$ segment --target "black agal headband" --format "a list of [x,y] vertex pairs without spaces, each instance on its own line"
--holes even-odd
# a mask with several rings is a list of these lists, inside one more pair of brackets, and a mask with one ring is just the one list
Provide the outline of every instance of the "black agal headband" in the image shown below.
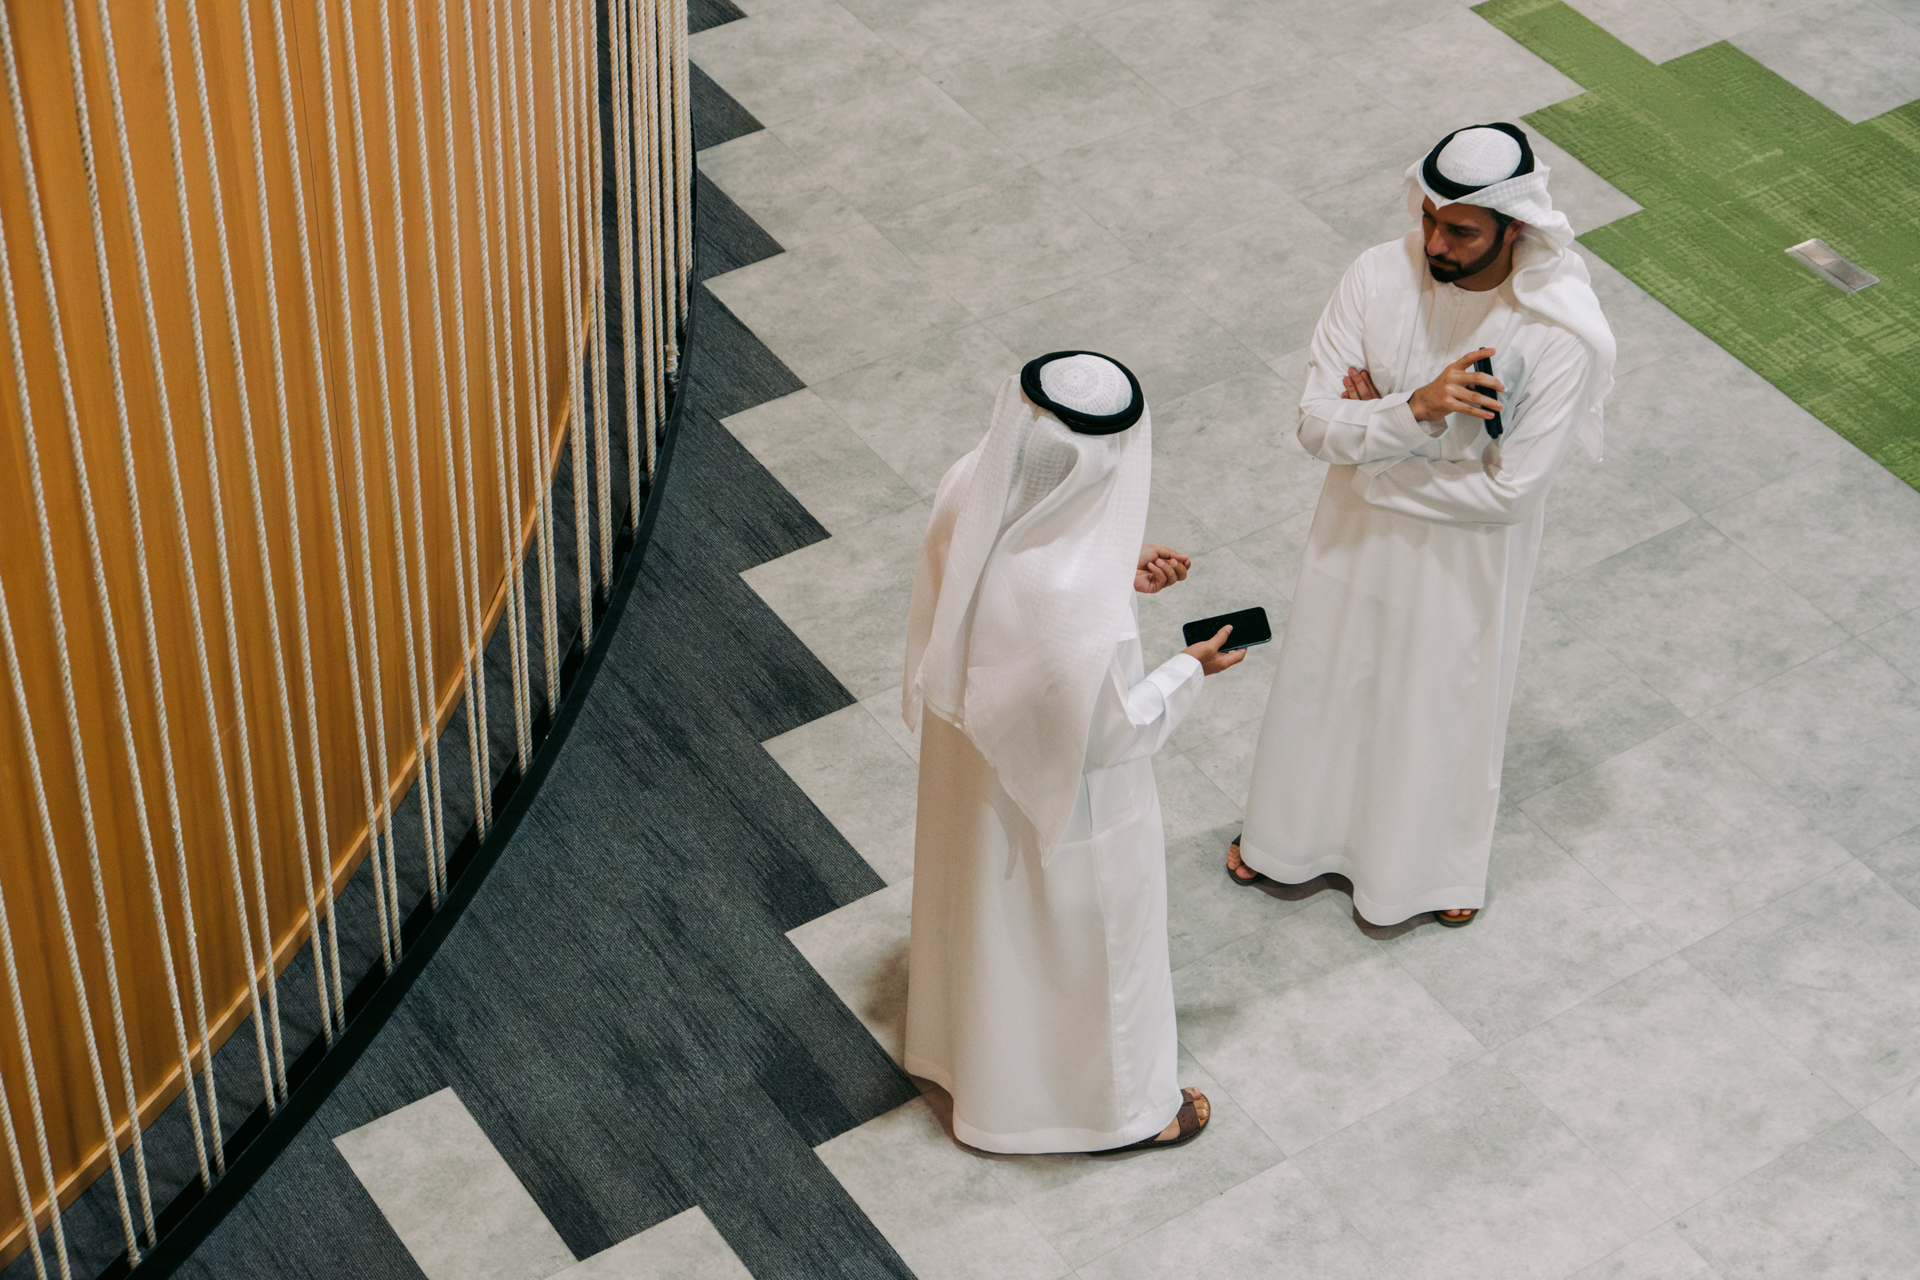
[[[1022,390],[1031,402],[1051,413],[1074,432],[1092,435],[1110,435],[1126,430],[1138,421],[1144,410],[1144,402],[1139,384],[1130,369],[1117,360],[1098,352],[1071,350],[1050,353],[1034,359],[1023,367],[1020,377]],[[1132,399],[1126,409],[1111,415],[1093,415],[1058,404],[1044,393],[1039,376],[1042,367],[1053,361],[1079,355],[1091,355],[1113,364],[1127,377]]]
[[1425,184],[1433,191],[1451,201],[1458,201],[1493,184],[1466,185],[1443,176],[1438,165],[1438,159],[1445,147],[1460,133],[1479,128],[1493,129],[1507,134],[1517,141],[1520,151],[1520,160],[1516,168],[1499,181],[1533,172],[1535,165],[1535,158],[1526,133],[1517,126],[1506,122],[1469,126],[1446,135],[1429,152],[1422,165],[1422,173]]

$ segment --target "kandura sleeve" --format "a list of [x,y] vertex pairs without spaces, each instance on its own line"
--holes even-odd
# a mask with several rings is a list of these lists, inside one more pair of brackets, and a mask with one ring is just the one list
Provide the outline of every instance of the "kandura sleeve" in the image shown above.
[[1334,465],[1358,465],[1406,456],[1445,430],[1444,420],[1438,433],[1415,419],[1408,405],[1412,388],[1374,400],[1342,400],[1343,380],[1348,368],[1365,368],[1362,317],[1373,255],[1364,255],[1349,267],[1316,327],[1310,349],[1308,378],[1300,409],[1299,439],[1308,453]]
[[1107,768],[1153,755],[1162,746],[1196,702],[1205,676],[1198,660],[1181,652],[1129,687],[1124,683],[1123,666],[1116,656],[1097,705],[1089,740],[1086,763],[1088,768]]
[[1529,362],[1524,404],[1516,404],[1500,442],[1500,466],[1490,470],[1478,459],[1448,461],[1412,455],[1370,476],[1356,475],[1355,488],[1371,505],[1445,523],[1514,524],[1528,518],[1543,498],[1574,436],[1575,416],[1591,361],[1585,346],[1569,332],[1556,330],[1537,358]]

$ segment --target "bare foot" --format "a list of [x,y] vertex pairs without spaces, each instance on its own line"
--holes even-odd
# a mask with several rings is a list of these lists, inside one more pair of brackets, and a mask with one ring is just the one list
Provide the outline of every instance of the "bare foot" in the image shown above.
[[1443,920],[1455,923],[1464,923],[1472,919],[1477,913],[1477,909],[1452,909],[1440,913]]

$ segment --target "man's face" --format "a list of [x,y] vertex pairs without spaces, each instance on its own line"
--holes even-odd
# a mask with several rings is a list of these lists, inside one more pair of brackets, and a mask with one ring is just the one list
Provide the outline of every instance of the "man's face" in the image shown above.
[[1431,197],[1423,201],[1422,222],[1429,270],[1434,280],[1444,283],[1453,282],[1475,275],[1492,264],[1501,252],[1506,237],[1490,210],[1479,206],[1455,203],[1437,211]]

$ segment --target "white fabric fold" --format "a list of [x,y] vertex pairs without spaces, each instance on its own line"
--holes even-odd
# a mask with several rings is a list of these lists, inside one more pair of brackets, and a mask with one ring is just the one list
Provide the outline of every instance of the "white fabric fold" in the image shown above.
[[987,761],[1026,821],[1042,855],[1060,841],[1078,795],[1096,698],[1118,639],[1131,624],[1129,596],[1145,526],[1151,474],[1150,414],[1125,431],[1107,436],[1078,435],[1026,399],[1014,375],[1000,389],[989,430],[977,448],[956,462],[941,482],[915,578],[909,621],[902,711],[909,728],[919,728],[922,707],[959,729]]

